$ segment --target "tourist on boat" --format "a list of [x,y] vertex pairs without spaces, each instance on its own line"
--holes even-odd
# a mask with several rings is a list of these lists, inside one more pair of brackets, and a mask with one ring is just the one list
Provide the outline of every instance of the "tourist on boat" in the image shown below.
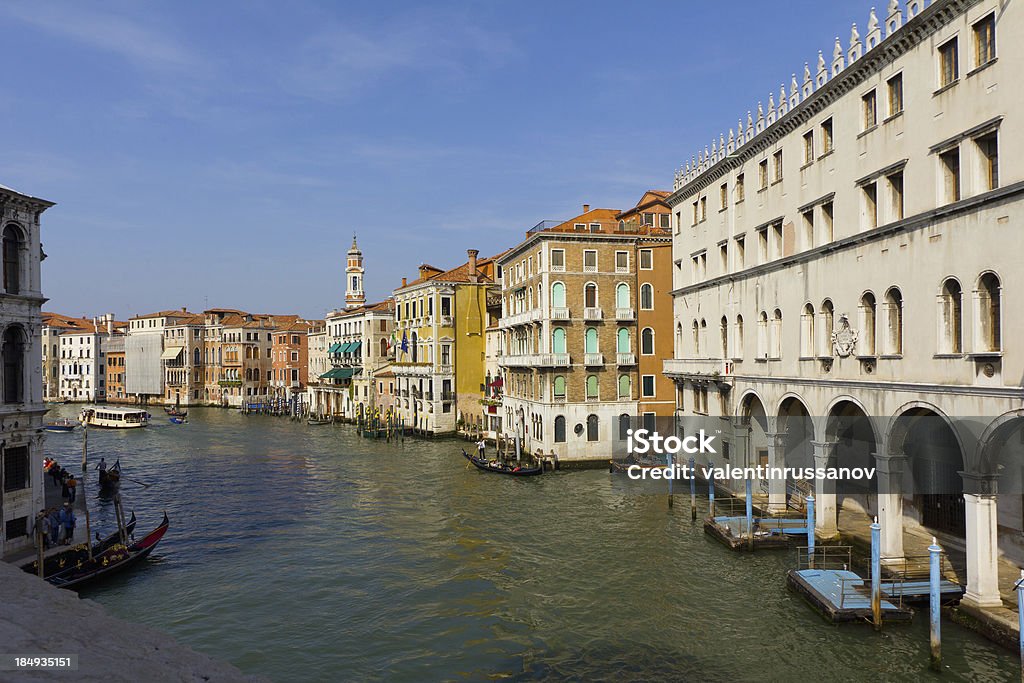
[[76,518],[71,507],[70,503],[64,503],[60,513],[60,518],[64,533],[64,545],[70,545],[72,540],[76,521]]
[[69,475],[67,486],[69,494],[68,498],[68,502],[72,504],[76,501],[76,493],[77,481],[73,475]]

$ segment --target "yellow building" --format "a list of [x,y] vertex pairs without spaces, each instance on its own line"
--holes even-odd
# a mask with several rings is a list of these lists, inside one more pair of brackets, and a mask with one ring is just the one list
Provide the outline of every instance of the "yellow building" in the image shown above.
[[426,434],[452,433],[464,425],[481,425],[483,421],[483,389],[486,377],[485,354],[485,333],[487,326],[487,295],[499,292],[497,267],[493,258],[479,259],[477,250],[468,250],[468,262],[446,271],[424,264],[419,267],[419,277],[395,290],[395,362],[392,368],[396,381],[395,405],[406,425]]

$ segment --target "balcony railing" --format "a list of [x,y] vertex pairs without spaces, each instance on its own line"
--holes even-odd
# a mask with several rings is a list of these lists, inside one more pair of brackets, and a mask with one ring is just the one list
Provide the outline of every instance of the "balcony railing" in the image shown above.
[[713,358],[685,358],[683,359],[666,359],[663,363],[663,372],[667,375],[698,375],[712,377],[732,378],[734,369],[732,360]]
[[586,265],[586,263],[583,267],[583,273],[597,273],[598,269],[596,264],[592,265]]
[[621,366],[636,365],[636,358],[635,354],[631,353],[616,353],[616,361],[617,365]]
[[615,316],[617,321],[632,321],[636,319],[636,314],[634,309],[630,308],[616,308]]
[[441,400],[446,402],[455,401],[455,393],[451,391],[440,391]]
[[519,325],[528,323],[540,320],[543,316],[543,311],[539,307],[522,312],[504,316],[500,322],[500,326],[505,327]]
[[601,308],[597,307],[586,307],[584,310],[584,320],[603,320],[603,312]]
[[565,307],[551,307],[551,320],[564,320],[566,321],[570,319],[570,312],[569,308]]
[[554,353],[556,354],[551,354],[552,358],[552,365],[556,367],[568,367],[571,363],[570,359],[570,355],[566,353]]
[[565,272],[565,266],[564,264],[556,265],[552,264],[550,268],[551,273],[552,272]]
[[440,318],[440,326],[445,327],[452,327],[454,324],[452,316],[448,315],[442,315]]
[[603,354],[599,353],[586,353],[584,357],[584,366],[599,366],[604,364]]

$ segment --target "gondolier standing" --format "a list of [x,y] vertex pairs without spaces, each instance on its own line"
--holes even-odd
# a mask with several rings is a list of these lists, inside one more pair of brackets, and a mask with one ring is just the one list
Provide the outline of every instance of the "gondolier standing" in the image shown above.
[[484,459],[485,455],[485,450],[486,444],[483,438],[476,444],[479,458]]

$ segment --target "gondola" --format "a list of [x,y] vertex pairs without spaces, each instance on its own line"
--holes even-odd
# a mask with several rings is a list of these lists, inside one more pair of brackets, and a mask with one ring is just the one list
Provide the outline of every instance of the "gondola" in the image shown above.
[[118,487],[120,478],[120,466],[118,461],[109,469],[100,471],[98,479],[99,489],[99,495],[106,498],[112,496],[116,491]]
[[325,418],[317,418],[311,417],[307,419],[307,425],[321,425],[330,424],[332,420]]
[[[55,574],[77,564],[78,562],[88,560],[88,551],[84,543],[69,548],[65,551],[47,556],[44,560],[44,575]],[[97,539],[93,546],[93,555],[97,556],[121,542],[120,532],[115,532],[103,538],[96,534]],[[137,523],[134,510],[125,527],[125,536],[129,537],[133,533]],[[38,573],[38,560],[20,566],[24,571],[34,574]]]
[[187,419],[184,417],[171,416],[168,420],[173,424],[177,424],[179,425],[187,423]]
[[187,410],[182,410],[175,406],[173,407],[165,407],[164,409],[166,414],[171,417],[181,417],[183,418],[187,416]]
[[169,528],[169,520],[165,512],[161,524],[140,540],[126,547],[117,543],[94,557],[91,561],[87,559],[51,576],[45,577],[46,581],[59,588],[75,589],[123,570],[146,558],[158,545]]
[[532,476],[542,474],[543,470],[542,466],[538,465],[531,467],[515,467],[511,465],[495,461],[489,461],[472,455],[468,453],[463,449],[462,454],[478,469],[492,473],[514,476]]

